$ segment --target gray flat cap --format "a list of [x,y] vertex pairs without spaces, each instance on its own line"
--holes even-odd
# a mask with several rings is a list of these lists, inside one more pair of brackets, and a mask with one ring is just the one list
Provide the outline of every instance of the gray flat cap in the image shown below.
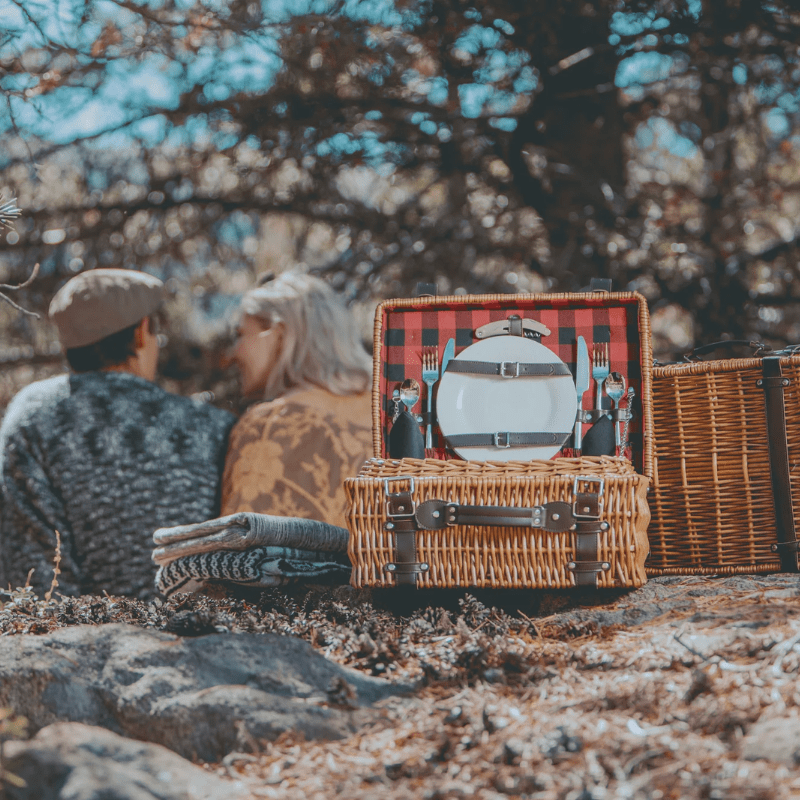
[[49,307],[49,315],[57,327],[62,346],[67,349],[90,345],[135,324],[155,311],[164,299],[164,284],[158,278],[139,271],[122,269],[94,269],[82,273],[69,280],[55,295]]

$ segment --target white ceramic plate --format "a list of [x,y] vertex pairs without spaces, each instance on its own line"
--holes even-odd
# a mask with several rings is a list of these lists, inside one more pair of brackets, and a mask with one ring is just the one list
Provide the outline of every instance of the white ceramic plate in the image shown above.
[[[442,377],[438,388],[437,407],[439,426],[445,438],[459,434],[507,432],[571,432],[574,426],[577,408],[576,388],[571,375],[507,378],[459,373],[447,371]],[[555,353],[540,343],[523,337],[504,335],[480,341],[464,349],[455,359],[491,362],[562,363]],[[548,459],[557,454],[563,445],[498,448],[493,446],[452,448],[462,459],[477,461],[499,461]]]

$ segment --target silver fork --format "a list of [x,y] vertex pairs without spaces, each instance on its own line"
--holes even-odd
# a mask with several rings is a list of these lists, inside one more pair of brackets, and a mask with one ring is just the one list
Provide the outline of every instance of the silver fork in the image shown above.
[[596,381],[597,388],[596,409],[602,409],[602,395],[603,383],[608,376],[610,371],[609,366],[609,352],[608,343],[603,347],[595,346],[593,350],[593,355],[592,378]]
[[428,422],[426,430],[426,449],[432,448],[432,400],[433,386],[439,379],[439,360],[438,347],[427,347],[423,349],[422,361],[423,367],[422,376],[423,382],[428,386],[427,397],[427,404]]

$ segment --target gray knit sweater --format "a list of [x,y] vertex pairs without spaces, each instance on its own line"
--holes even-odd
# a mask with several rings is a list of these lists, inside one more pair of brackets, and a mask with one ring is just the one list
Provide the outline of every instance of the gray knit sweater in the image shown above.
[[64,594],[103,593],[147,597],[154,593],[153,534],[155,530],[219,517],[220,484],[229,430],[235,419],[228,413],[167,392],[147,380],[122,372],[94,372],[49,379],[29,385],[12,400],[0,427],[1,510],[0,515],[0,586],[21,586],[33,567],[32,584],[40,594],[51,585],[57,529],[61,539],[61,559],[58,591]]

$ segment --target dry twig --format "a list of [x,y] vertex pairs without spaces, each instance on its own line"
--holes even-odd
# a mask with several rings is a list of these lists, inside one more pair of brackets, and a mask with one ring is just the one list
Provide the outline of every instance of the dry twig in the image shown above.
[[52,598],[53,592],[58,586],[57,576],[61,573],[60,567],[61,557],[61,542],[59,530],[55,530],[56,540],[56,547],[54,557],[54,565],[52,581],[50,586],[44,597],[46,602],[50,602]]
[[37,262],[28,278],[22,284],[0,284],[0,299],[6,302],[15,309],[26,315],[39,319],[40,315],[34,312],[28,310],[18,304],[5,294],[5,291],[16,291],[28,287],[35,279],[38,275],[40,264]]

